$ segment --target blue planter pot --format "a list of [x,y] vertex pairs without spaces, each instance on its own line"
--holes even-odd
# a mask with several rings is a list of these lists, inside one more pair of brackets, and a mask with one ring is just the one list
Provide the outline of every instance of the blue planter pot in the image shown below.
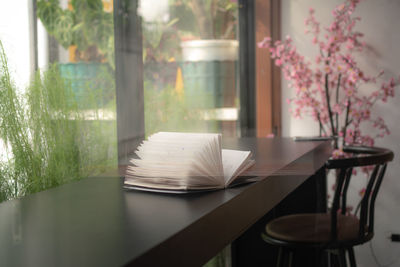
[[76,63],[69,63],[59,64],[60,75],[70,86],[77,102],[79,108],[86,109],[97,108],[102,107],[112,100],[115,93],[113,90],[114,86],[112,81],[108,80],[101,74],[105,71],[110,71],[108,65],[105,63],[93,63],[80,62]]
[[193,40],[181,42],[183,63],[182,70],[184,85],[185,99],[189,106],[196,108],[201,108],[205,109],[214,108],[231,107],[235,107],[236,89],[236,81],[238,49],[238,40]]
[[237,61],[199,61],[197,62],[186,62],[182,63],[182,69],[184,85],[185,100],[189,107],[206,109],[210,108],[235,107],[236,85],[236,69]]

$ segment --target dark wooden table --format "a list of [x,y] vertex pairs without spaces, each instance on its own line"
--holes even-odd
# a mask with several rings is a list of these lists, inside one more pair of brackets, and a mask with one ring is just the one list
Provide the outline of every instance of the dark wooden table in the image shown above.
[[[242,265],[249,253],[245,248],[250,240],[252,225],[260,224],[260,220],[292,194],[319,171],[331,152],[329,142],[295,142],[290,139],[267,139],[245,138],[224,140],[224,148],[252,150],[257,164],[248,173],[265,177],[262,181],[225,190],[187,195],[172,195],[123,190],[122,179],[114,177],[90,178],[15,200],[6,202],[0,204],[0,266],[119,266],[123,265],[146,266],[199,266],[205,263],[223,248],[233,242],[234,254],[234,265]],[[301,208],[307,206],[307,198],[300,204]],[[297,209],[296,204],[290,204],[291,209]],[[315,193],[305,192],[311,196]]]

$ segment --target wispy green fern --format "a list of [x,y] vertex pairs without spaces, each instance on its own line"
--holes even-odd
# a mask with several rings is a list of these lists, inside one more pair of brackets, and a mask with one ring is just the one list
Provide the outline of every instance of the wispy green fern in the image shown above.
[[[102,121],[96,104],[99,100],[92,96],[91,105],[96,115],[95,119],[90,121],[85,120],[85,112],[78,107],[77,100],[70,87],[60,75],[57,65],[52,65],[45,73],[37,72],[25,94],[18,95],[15,85],[10,76],[7,60],[3,47],[0,41],[0,137],[6,145],[6,151],[1,151],[0,164],[0,202],[9,199],[40,191],[89,176],[116,165],[116,128],[115,121]],[[94,96],[99,95],[96,91],[92,91]]]

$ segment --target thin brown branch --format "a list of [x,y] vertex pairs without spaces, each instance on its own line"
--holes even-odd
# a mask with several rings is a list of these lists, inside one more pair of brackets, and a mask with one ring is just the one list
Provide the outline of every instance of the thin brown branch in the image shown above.
[[345,121],[345,125],[343,131],[343,137],[342,146],[346,145],[345,144],[345,141],[348,124],[349,126],[352,120],[349,123],[349,114],[351,103],[350,99],[347,100],[346,114]]
[[319,114],[318,112],[317,117],[319,123],[320,131],[320,136],[322,136],[322,130],[325,134],[325,135],[327,134],[325,129],[321,121],[320,116],[320,112]]
[[[338,81],[336,89],[336,104],[339,104],[339,91],[341,80],[341,74],[339,74]],[[336,132],[338,135],[340,127],[339,126],[339,115],[337,111],[336,114]]]
[[333,115],[330,103],[329,86],[329,74],[326,74],[325,77],[325,93],[327,105],[330,122],[331,126],[332,136],[334,136],[336,135],[334,125],[333,119]]

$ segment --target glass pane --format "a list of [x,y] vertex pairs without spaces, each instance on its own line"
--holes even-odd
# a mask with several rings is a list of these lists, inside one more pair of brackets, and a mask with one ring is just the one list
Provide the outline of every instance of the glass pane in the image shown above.
[[[40,70],[28,72],[26,82],[21,84],[20,77],[14,76],[13,67],[20,69],[22,65],[8,65],[6,59],[10,58],[10,64],[20,55],[11,52],[9,48],[19,43],[7,44],[2,55],[0,78],[5,81],[4,88],[9,93],[0,95],[0,137],[3,143],[2,156],[0,160],[0,201],[47,189],[64,183],[99,174],[117,166],[117,143],[115,113],[115,83],[113,13],[113,0],[37,0],[37,43],[34,37],[36,33],[35,21],[23,21],[18,24],[9,23],[10,33],[22,29],[31,29],[18,33],[32,39],[24,49],[25,62],[29,62],[29,53],[33,65],[32,55],[37,51],[36,63]],[[1,41],[11,39],[1,35]],[[25,12],[34,12],[26,7]],[[18,27],[22,22],[24,27]]]
[[[145,123],[145,132],[147,136],[159,131],[212,132],[222,133],[224,137],[236,136],[238,127],[238,109],[239,105],[238,92],[238,54],[239,46],[237,38],[237,27],[238,9],[236,1],[221,0],[139,0],[139,13],[142,19],[143,47],[143,64]],[[226,266],[229,261],[229,255],[230,246],[208,262],[205,266]]]
[[142,18],[145,115],[145,131],[147,135],[160,131],[217,132],[221,132],[225,136],[236,136],[238,124],[238,110],[239,102],[237,90],[238,86],[237,64],[238,60],[237,21],[238,13],[236,1],[227,0],[141,0],[139,6],[139,12]]

